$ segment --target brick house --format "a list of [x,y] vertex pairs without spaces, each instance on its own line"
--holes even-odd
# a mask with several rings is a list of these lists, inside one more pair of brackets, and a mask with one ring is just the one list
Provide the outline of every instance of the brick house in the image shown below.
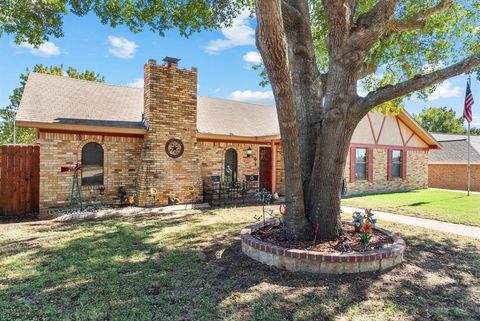
[[[101,198],[103,202],[118,202],[118,189],[123,186],[128,193],[136,192],[138,205],[143,206],[168,203],[169,198],[175,197],[181,203],[203,200],[203,187],[215,177],[227,181],[257,180],[259,187],[282,193],[284,188],[283,162],[276,108],[221,99],[197,96],[197,69],[178,69],[178,59],[166,58],[164,65],[150,59],[144,67],[144,89],[134,88],[35,73],[30,73],[17,116],[17,126],[36,128],[40,153],[40,212],[45,212],[48,208],[68,206],[72,174],[59,172],[62,166],[72,166],[78,162],[82,164],[81,193],[86,201]],[[418,125],[405,111],[396,116],[371,113],[362,120],[353,135],[349,159],[345,172],[346,190],[350,193],[357,193],[426,188],[428,180],[427,163],[429,150],[440,147],[438,142]],[[159,192],[152,196],[152,188]]]
[[[434,133],[433,136],[441,143],[443,148],[440,150],[432,151],[429,155],[429,187],[449,189],[460,190],[467,190],[467,162],[468,144],[467,135],[449,134],[438,134]],[[480,136],[472,135],[470,145],[471,181],[471,190],[480,192]]]

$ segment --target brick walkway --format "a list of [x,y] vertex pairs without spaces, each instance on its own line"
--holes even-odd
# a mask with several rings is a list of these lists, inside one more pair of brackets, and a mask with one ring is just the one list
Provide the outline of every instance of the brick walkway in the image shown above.
[[[378,211],[374,211],[375,216],[380,220],[382,220],[426,228],[437,231],[475,238],[480,238],[480,227],[477,227],[459,224],[448,223],[435,220],[421,218],[402,215],[394,214]],[[352,213],[355,211],[359,211],[363,212],[363,209],[354,208],[346,206],[342,206],[342,211],[348,213]]]

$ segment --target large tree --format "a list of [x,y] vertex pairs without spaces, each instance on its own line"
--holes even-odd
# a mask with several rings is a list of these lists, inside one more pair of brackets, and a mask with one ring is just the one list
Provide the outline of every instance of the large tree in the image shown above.
[[[16,133],[14,131],[15,114],[20,104],[24,89],[30,70],[27,68],[25,73],[20,74],[20,85],[18,88],[14,89],[12,95],[10,95],[10,101],[9,105],[3,108],[0,108],[0,144],[8,144],[14,142],[14,134],[15,134],[17,143],[24,144],[33,144],[36,140],[36,134],[34,130],[30,128],[17,128]],[[33,69],[33,72],[41,73],[60,76],[67,76],[71,78],[95,81],[104,82],[104,77],[92,71],[88,70],[81,72],[72,67],[68,67],[64,72],[63,65],[57,66],[45,66],[41,64],[36,64]]]
[[425,108],[417,115],[412,115],[418,123],[425,129],[430,132],[443,133],[451,133],[462,134],[466,133],[466,129],[464,127],[464,121],[463,117],[458,117],[453,109],[447,109],[447,107],[442,107],[438,108],[432,107]]
[[[52,0],[48,1],[28,0],[7,0],[8,6],[0,6],[0,32],[13,33],[17,42],[26,41],[37,45],[51,36],[62,36],[62,18],[68,11],[81,16],[92,10],[103,22],[112,25],[125,24],[136,33],[146,26],[161,34],[168,28],[178,28],[181,34],[186,35],[198,30],[216,28],[229,23],[242,10],[253,3],[257,20],[257,46],[261,54],[275,97],[284,152],[285,168],[288,236],[292,239],[306,239],[312,236],[312,227],[319,223],[321,240],[335,239],[341,231],[340,216],[340,192],[350,139],[357,124],[373,108],[394,112],[401,108],[401,99],[416,91],[418,95],[427,95],[434,85],[450,77],[471,71],[480,65],[479,18],[480,0],[250,0],[193,0],[171,1],[115,0],[94,1],[90,0]],[[358,96],[357,89],[359,85],[369,92],[365,97]]]

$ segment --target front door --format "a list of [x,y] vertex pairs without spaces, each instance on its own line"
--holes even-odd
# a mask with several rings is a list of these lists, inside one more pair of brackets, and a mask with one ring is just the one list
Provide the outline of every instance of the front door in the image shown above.
[[271,192],[271,148],[269,147],[260,147],[260,151],[259,172],[259,187],[260,191],[264,188]]

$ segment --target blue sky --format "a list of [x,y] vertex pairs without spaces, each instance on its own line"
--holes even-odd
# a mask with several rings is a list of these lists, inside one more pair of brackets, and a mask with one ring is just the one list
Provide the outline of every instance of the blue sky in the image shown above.
[[[96,16],[78,17],[69,14],[64,20],[64,38],[52,39],[37,50],[26,44],[18,46],[14,44],[12,36],[5,36],[0,39],[0,106],[6,106],[9,101],[9,96],[19,83],[19,76],[27,67],[32,68],[35,64],[72,66],[80,70],[89,69],[102,74],[108,83],[137,86],[142,85],[144,63],[149,59],[156,59],[159,63],[166,55],[181,58],[180,66],[188,68],[195,66],[199,71],[199,95],[225,98],[265,104],[274,104],[270,88],[263,88],[258,85],[260,79],[257,71],[251,70],[251,65],[259,62],[259,56],[254,44],[254,21],[245,15],[236,19],[232,27],[212,32],[202,32],[187,38],[180,37],[176,31],[170,31],[163,37],[149,31],[134,34],[124,27],[111,28],[101,24]],[[424,107],[440,107],[445,106],[455,109],[459,116],[462,112],[466,80],[466,76],[459,76],[440,84],[436,92],[426,101],[415,99],[406,101],[406,109],[411,113],[417,113]],[[480,83],[473,79],[472,89],[475,99],[479,102],[474,105],[474,125],[480,126]]]

